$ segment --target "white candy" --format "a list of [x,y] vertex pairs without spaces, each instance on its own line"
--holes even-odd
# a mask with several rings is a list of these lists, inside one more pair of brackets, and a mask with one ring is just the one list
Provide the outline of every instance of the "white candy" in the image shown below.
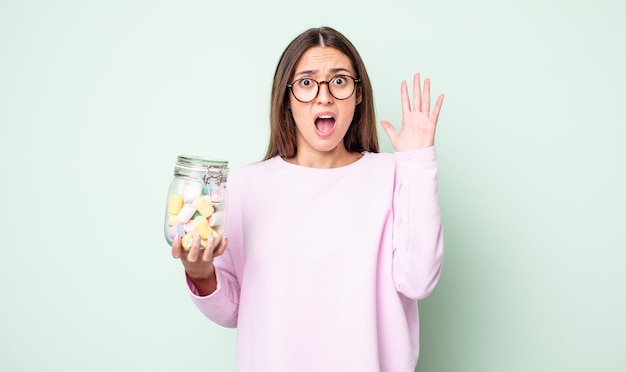
[[188,183],[182,187],[182,196],[185,203],[191,203],[198,197],[202,194],[202,185],[198,183]]
[[188,234],[195,235],[197,234],[197,230],[195,228],[195,224],[193,220],[189,220],[188,222],[184,224],[184,231]]
[[193,205],[189,204],[184,204],[181,210],[178,214],[177,216],[177,220],[182,223],[187,223],[192,217],[195,213],[196,209]]
[[223,225],[224,221],[224,212],[219,211],[215,211],[208,220],[210,226],[214,227]]

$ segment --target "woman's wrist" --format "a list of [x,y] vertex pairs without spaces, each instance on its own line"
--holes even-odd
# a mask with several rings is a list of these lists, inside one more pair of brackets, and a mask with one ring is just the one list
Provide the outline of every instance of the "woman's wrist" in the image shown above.
[[213,293],[217,288],[217,280],[215,270],[211,270],[213,271],[206,277],[201,276],[201,277],[191,275],[188,271],[187,274],[188,278],[193,284],[195,286],[199,296],[207,296]]

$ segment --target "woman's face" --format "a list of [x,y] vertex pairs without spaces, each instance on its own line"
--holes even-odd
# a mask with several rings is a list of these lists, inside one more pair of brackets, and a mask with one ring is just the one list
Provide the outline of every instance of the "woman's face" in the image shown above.
[[[304,103],[296,99],[290,91],[290,106],[297,130],[297,156],[305,154],[322,155],[333,153],[342,154],[346,152],[343,139],[352,121],[356,106],[361,99],[358,87],[355,87],[354,92],[350,97],[340,100],[331,95],[327,84],[321,84],[317,95],[312,101]],[[317,46],[309,49],[303,54],[296,67],[292,82],[301,79],[312,79],[318,82],[328,81],[341,75],[357,78],[356,73],[349,58],[341,52],[334,48]],[[316,83],[306,80],[301,83],[310,86]],[[340,78],[335,84],[341,84],[344,80]],[[338,92],[340,88],[335,88]]]

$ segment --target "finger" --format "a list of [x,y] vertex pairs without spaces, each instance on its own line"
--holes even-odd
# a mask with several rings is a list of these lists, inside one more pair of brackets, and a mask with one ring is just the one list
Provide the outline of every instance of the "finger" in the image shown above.
[[200,237],[197,233],[193,238],[193,242],[190,248],[188,253],[187,258],[189,262],[196,262],[199,256],[200,248]]
[[228,245],[228,239],[226,235],[224,235],[221,241],[213,255],[216,257],[222,255],[225,251]]
[[208,239],[207,245],[205,248],[201,259],[205,262],[209,262],[213,257],[213,254],[215,246],[215,239],[213,235],[211,235]]
[[180,238],[177,234],[173,239],[172,244],[172,257],[176,259],[181,258],[182,254],[181,244],[180,242]]
[[402,111],[405,112],[410,112],[411,110],[411,106],[408,94],[408,89],[406,81],[402,81],[401,86],[401,99]]
[[421,80],[420,73],[416,73],[414,76],[413,83],[413,110],[418,112],[422,111],[422,103]]
[[438,98],[432,113],[430,116],[431,120],[436,124],[438,120],[438,118],[444,99],[444,94],[439,94]]
[[424,83],[424,90],[422,100],[423,104],[422,108],[423,110],[427,115],[430,114],[430,80],[429,78],[425,78]]
[[391,123],[385,120],[381,121],[381,125],[390,139],[393,144],[393,140],[394,141],[398,134],[397,132]]

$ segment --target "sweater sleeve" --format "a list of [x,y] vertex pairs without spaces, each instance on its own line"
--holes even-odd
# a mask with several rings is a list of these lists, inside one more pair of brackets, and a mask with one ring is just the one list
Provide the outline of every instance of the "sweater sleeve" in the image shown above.
[[192,301],[204,315],[218,324],[227,327],[236,327],[238,318],[240,291],[239,279],[243,268],[243,244],[241,202],[241,192],[240,183],[235,176],[229,184],[226,228],[226,234],[228,238],[228,245],[223,255],[215,258],[214,262],[217,281],[217,290],[207,296],[199,296],[197,289],[187,276],[186,280]]
[[393,230],[393,277],[396,289],[406,297],[416,300],[424,299],[432,292],[439,278],[443,262],[443,232],[438,197],[436,152],[434,146],[421,150],[396,153],[396,175],[393,208],[394,221]]
[[[237,326],[237,320],[239,303],[239,286],[237,280],[232,274],[225,270],[216,266],[217,288],[213,293],[207,296],[199,296],[197,289],[188,276],[185,276],[192,300],[197,307],[206,317],[223,326],[233,328]],[[230,255],[226,253],[223,255]]]

